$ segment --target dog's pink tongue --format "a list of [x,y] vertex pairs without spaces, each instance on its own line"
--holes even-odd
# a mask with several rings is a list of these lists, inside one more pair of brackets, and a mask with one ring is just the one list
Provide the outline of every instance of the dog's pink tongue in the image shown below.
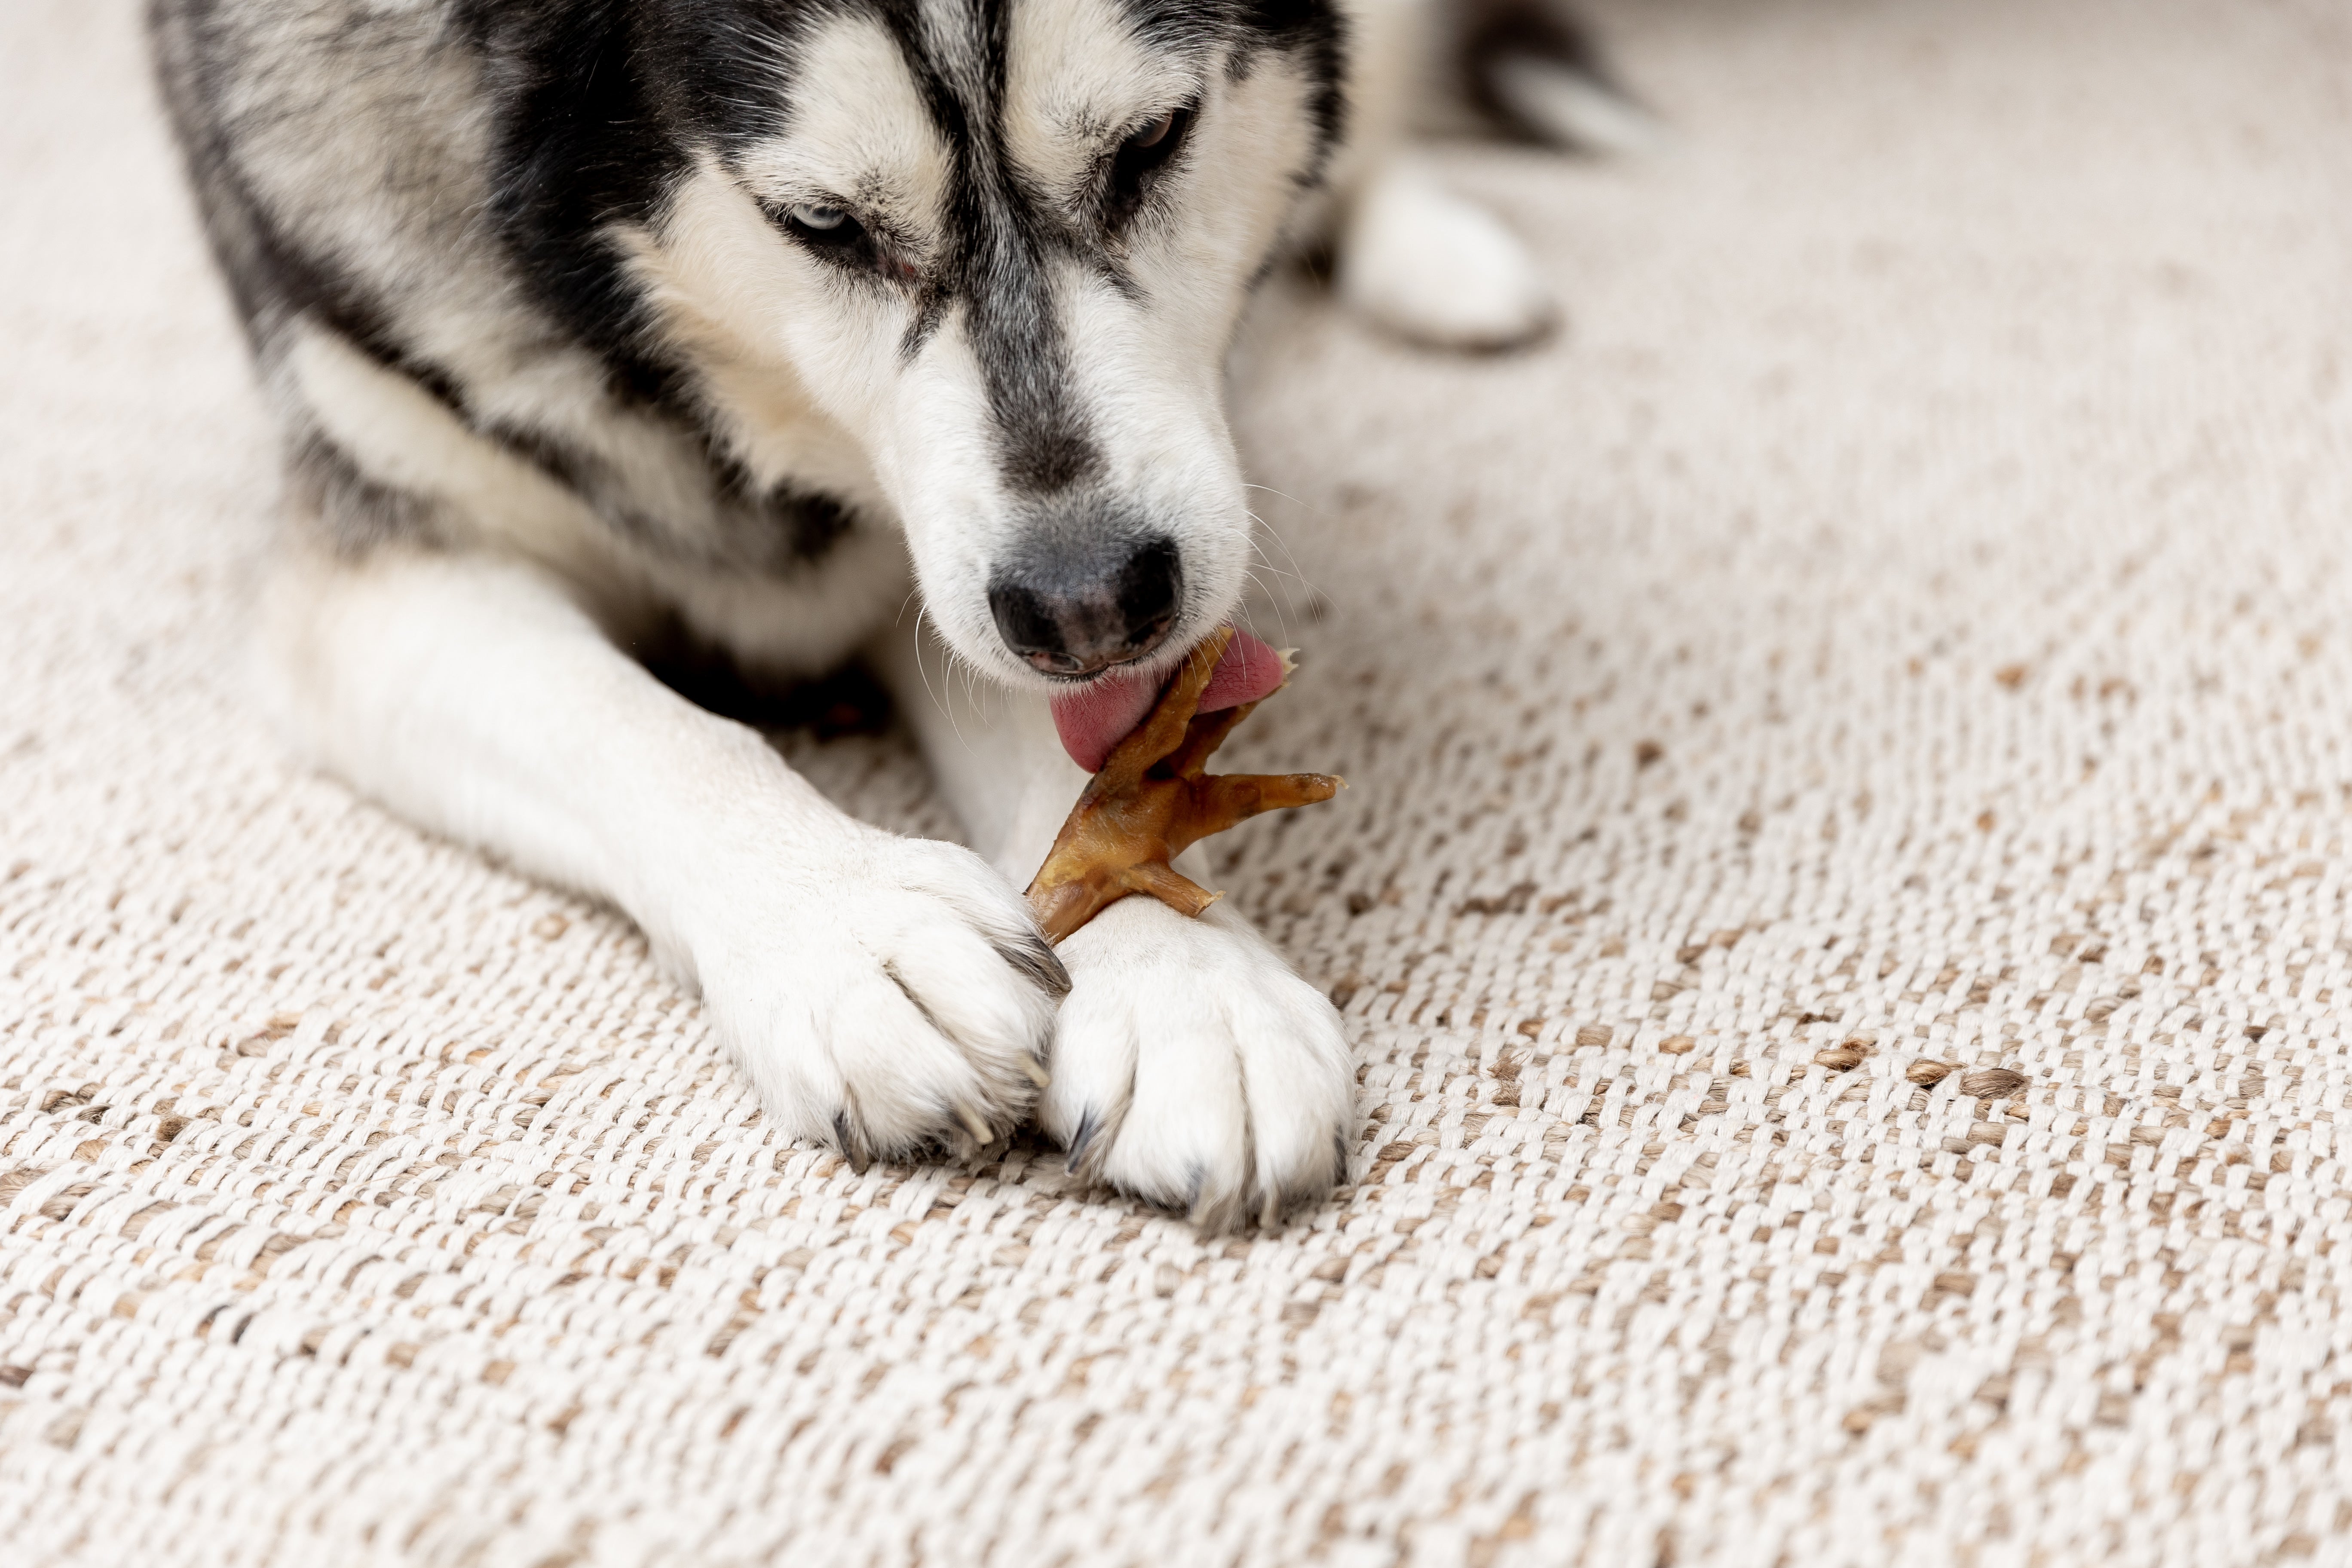
[[[1051,705],[1059,737],[1071,757],[1089,773],[1098,772],[1113,750],[1132,731],[1152,708],[1167,678],[1114,674],[1098,679],[1066,696],[1055,698]],[[1237,628],[1206,689],[1197,711],[1211,712],[1260,700],[1280,688],[1285,679],[1280,654],[1250,633]]]

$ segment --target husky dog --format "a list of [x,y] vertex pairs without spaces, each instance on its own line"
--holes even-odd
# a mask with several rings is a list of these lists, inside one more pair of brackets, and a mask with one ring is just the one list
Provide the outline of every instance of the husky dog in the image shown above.
[[[1330,239],[1341,295],[1397,331],[1442,344],[1501,345],[1540,331],[1551,309],[1529,260],[1498,223],[1416,174],[1397,150],[1402,110],[1439,45],[1425,16],[1402,0],[155,0],[152,20],[162,79],[210,235],[285,434],[293,518],[260,621],[281,721],[303,753],[416,822],[617,903],[692,985],[781,1124],[864,1161],[990,1143],[1033,1117],[1086,1173],[1218,1228],[1279,1215],[1343,1176],[1353,1074],[1335,1010],[1227,907],[1189,920],[1146,898],[1118,902],[1055,952],[1019,896],[1085,778],[1180,658],[1236,612],[1251,549],[1250,515],[1222,399],[1224,352],[1253,285],[1290,246]],[[820,798],[756,733],[677,696],[634,656],[680,638],[782,682],[864,653],[892,687],[979,852],[869,829]],[[1478,13],[1448,25],[1492,43],[1480,97],[1538,129],[1576,134],[1608,118],[1571,35],[1522,15]],[[1227,700],[1264,694],[1274,664],[1247,638]]]

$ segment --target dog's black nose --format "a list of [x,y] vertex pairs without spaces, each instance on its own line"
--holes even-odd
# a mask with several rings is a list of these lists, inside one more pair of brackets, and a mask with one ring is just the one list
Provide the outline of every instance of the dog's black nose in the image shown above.
[[1175,544],[1162,535],[1118,542],[1096,552],[1056,551],[1019,566],[999,569],[990,586],[989,600],[995,621],[1006,644],[1039,671],[1058,675],[1085,675],[1144,656],[1163,639],[1178,616],[1181,595],[1181,566]]

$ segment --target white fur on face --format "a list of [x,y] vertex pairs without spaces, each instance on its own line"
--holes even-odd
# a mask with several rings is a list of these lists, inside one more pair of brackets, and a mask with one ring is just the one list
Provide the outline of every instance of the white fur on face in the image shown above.
[[[898,45],[875,21],[845,16],[796,46],[784,130],[731,163],[707,156],[675,194],[659,232],[629,236],[641,273],[694,364],[728,437],[758,477],[808,482],[813,448],[841,441],[856,450],[821,466],[860,472],[901,521],[929,614],[955,651],[1009,683],[1041,681],[1001,643],[986,597],[992,571],[1024,547],[1040,502],[1007,486],[1003,446],[965,303],[952,299],[936,330],[916,334],[924,278],[943,258],[957,158],[935,128]],[[1071,405],[1100,459],[1098,475],[1061,504],[1170,536],[1183,561],[1186,606],[1166,658],[1230,616],[1245,580],[1251,521],[1223,405],[1223,355],[1251,283],[1280,237],[1316,148],[1307,79],[1276,54],[1231,72],[1221,49],[1184,53],[1146,47],[1107,0],[1018,0],[1011,16],[1005,96],[996,110],[1008,171],[1077,248],[1045,258]],[[1099,232],[1096,203],[1105,168],[1125,136],[1176,107],[1195,110],[1187,143],[1160,173],[1146,207],[1116,237]],[[782,234],[769,214],[803,202],[845,207],[919,277],[848,274]],[[1128,288],[1107,280],[1106,267],[1125,271]]]

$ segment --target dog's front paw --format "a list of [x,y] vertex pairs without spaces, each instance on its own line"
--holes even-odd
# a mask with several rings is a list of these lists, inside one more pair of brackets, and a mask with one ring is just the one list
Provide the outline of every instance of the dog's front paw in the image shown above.
[[952,845],[859,831],[835,855],[781,866],[749,854],[700,888],[690,963],[719,1030],[748,1067],[770,1111],[800,1135],[835,1142],[861,1170],[868,1160],[973,1148],[1006,1135],[1030,1114],[1041,1086],[1055,1005],[1070,980],[1020,897],[978,857]]
[[1192,920],[1147,897],[1130,897],[1108,909],[1061,945],[1073,984],[1055,1027],[1053,1079],[1040,1109],[1044,1129],[1070,1151],[1071,1167],[1152,1203],[1186,1210],[1203,1230],[1223,1231],[1255,1220],[1272,1226],[1291,1204],[1320,1194],[1342,1177],[1354,1106],[1353,1069],[1338,1016],[1328,1000],[1300,979],[1245,921],[1217,908]]

